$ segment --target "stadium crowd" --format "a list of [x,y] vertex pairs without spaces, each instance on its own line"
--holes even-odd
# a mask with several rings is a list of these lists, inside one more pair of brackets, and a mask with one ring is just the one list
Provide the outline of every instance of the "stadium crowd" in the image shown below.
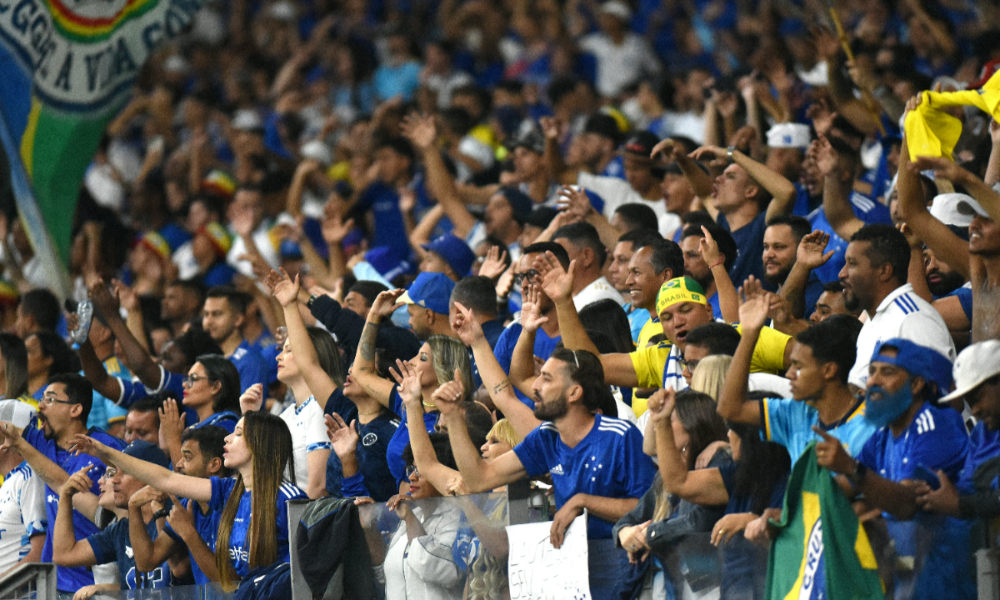
[[[682,593],[668,556],[685,535],[707,532],[724,553],[722,598],[759,597],[764,575],[746,558],[767,548],[792,466],[809,447],[851,500],[884,566],[887,594],[897,598],[975,598],[974,550],[996,546],[983,524],[1000,515],[1000,185],[1000,124],[973,106],[945,109],[960,125],[952,157],[911,155],[902,123],[938,92],[982,89],[1000,65],[996,3],[924,0],[819,2],[526,0],[441,2],[235,0],[205,4],[188,35],[146,64],[131,100],[111,123],[81,187],[69,266],[76,297],[62,304],[14,214],[0,219],[4,281],[0,283],[0,474],[0,573],[31,560],[56,563],[60,593],[82,599],[107,591],[219,582],[228,590],[289,557],[287,501],[329,496],[385,503],[402,521],[385,542],[377,580],[386,598],[501,598],[507,583],[483,592],[462,576],[506,565],[506,547],[461,530],[450,503],[422,511],[413,501],[496,490],[523,478],[553,486],[552,544],[559,547],[572,520],[587,510],[591,592],[594,598],[674,598]],[[454,552],[462,535],[485,540]]]

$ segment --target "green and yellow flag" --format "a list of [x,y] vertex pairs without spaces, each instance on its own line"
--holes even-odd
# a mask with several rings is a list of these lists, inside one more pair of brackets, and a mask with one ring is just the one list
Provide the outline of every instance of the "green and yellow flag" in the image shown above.
[[808,446],[794,466],[788,483],[781,523],[774,523],[780,529],[770,549],[766,595],[767,600],[882,600],[885,596],[871,545],[848,500],[836,485],[829,472],[819,466],[815,457],[815,442]]

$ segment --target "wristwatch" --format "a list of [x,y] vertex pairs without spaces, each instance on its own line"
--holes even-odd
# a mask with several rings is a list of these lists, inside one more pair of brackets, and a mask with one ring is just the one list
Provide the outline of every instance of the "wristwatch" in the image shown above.
[[311,309],[315,300],[317,299],[317,295],[313,294],[308,299],[306,304],[307,308]]
[[856,488],[860,488],[869,469],[860,461],[856,460],[853,471],[851,473],[847,473],[846,476],[851,483]]
[[733,161],[734,159],[733,155],[735,148],[734,146],[730,146],[728,147],[727,148],[727,157],[729,161]]

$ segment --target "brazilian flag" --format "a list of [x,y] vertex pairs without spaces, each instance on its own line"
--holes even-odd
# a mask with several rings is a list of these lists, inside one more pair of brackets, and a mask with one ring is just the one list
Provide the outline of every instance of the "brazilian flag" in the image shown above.
[[786,491],[782,521],[774,524],[780,529],[770,549],[766,595],[767,600],[872,600],[885,598],[872,547],[848,500],[837,486],[829,472],[818,466],[815,454],[815,443],[811,443],[794,465]]

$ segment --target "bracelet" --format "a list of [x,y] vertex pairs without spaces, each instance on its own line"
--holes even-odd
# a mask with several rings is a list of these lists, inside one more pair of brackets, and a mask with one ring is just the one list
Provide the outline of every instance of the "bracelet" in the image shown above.
[[713,269],[718,266],[723,265],[724,265],[725,260],[720,260],[715,263],[711,265],[710,266],[710,270]]

